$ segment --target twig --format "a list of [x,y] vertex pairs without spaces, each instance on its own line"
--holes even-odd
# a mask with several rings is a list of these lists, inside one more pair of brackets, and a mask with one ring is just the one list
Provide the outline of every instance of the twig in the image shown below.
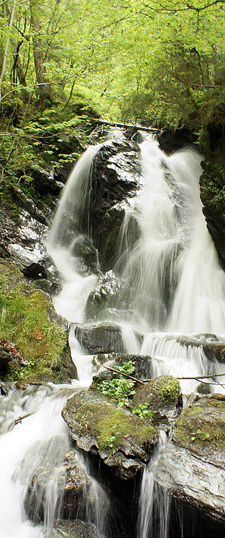
[[22,422],[22,420],[28,417],[33,414],[34,414],[34,411],[33,411],[31,412],[30,412],[26,414],[20,416],[15,419],[9,427],[8,426],[7,432],[12,430],[13,429],[16,424],[17,426],[17,424]]
[[179,379],[182,380],[195,379],[199,380],[200,379],[214,379],[216,377],[220,377],[224,376],[225,378],[225,373],[223,374],[218,374],[214,373],[216,374],[207,375],[187,377],[180,377],[176,376],[178,380]]
[[105,120],[101,120],[93,118],[96,123],[106,125],[110,125],[119,127],[130,128],[134,128],[138,130],[141,130],[149,132],[158,132],[162,131],[162,129],[156,128],[150,128],[139,125],[132,124],[128,124],[117,122],[109,121]]
[[137,378],[134,377],[124,373],[116,369],[103,365],[103,367],[109,370],[118,374],[126,377],[134,381],[135,382],[139,383],[143,385],[145,384],[145,382],[137,379]]

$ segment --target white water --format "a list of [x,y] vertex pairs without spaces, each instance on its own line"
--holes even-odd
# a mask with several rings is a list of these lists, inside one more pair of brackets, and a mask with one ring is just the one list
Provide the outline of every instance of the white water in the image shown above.
[[[142,163],[142,176],[140,180],[143,187],[132,201],[121,230],[120,245],[120,260],[117,265],[121,271],[121,275],[131,288],[129,309],[134,311],[133,324],[122,323],[121,328],[125,348],[128,353],[140,353],[153,357],[153,375],[170,374],[184,377],[212,373],[223,373],[221,364],[209,362],[204,353],[202,333],[208,333],[207,340],[215,340],[214,333],[219,341],[225,341],[225,276],[219,265],[215,248],[207,230],[200,203],[198,182],[201,171],[200,162],[202,157],[191,150],[185,150],[168,158],[159,150],[157,142],[148,137],[141,145]],[[67,428],[61,417],[61,409],[64,401],[72,392],[89,385],[92,377],[92,357],[84,354],[71,329],[70,338],[73,359],[77,366],[80,384],[65,388],[47,387],[40,390],[11,392],[8,397],[0,397],[1,415],[5,421],[4,430],[0,438],[0,471],[1,481],[0,504],[0,538],[42,538],[51,527],[59,509],[58,486],[63,477],[63,470],[60,464],[68,442]],[[85,302],[96,281],[96,275],[82,276],[77,267],[77,260],[73,255],[73,248],[78,236],[84,232],[82,227],[85,220],[85,233],[88,233],[88,221],[84,212],[90,189],[89,177],[94,156],[100,147],[96,146],[87,151],[76,166],[67,184],[47,242],[48,252],[53,258],[65,281],[62,292],[55,300],[55,309],[71,323],[84,323]],[[53,446],[62,446],[62,452],[57,451],[58,468],[48,484],[44,513],[44,526],[32,525],[24,511],[24,501],[27,489],[36,467],[52,459]],[[144,475],[141,502],[145,508],[140,517],[139,538],[147,538],[151,518],[154,469],[159,454]],[[129,247],[129,225],[131,218],[136,220],[141,234],[133,247]],[[8,421],[31,411],[36,412],[7,432]],[[95,515],[90,516],[100,528],[105,516],[97,510]],[[182,381],[183,390],[192,391],[198,382]],[[92,481],[92,494],[101,498],[97,483]],[[144,334],[143,346],[135,335],[134,330]],[[167,525],[165,520],[165,524],[160,533],[160,538],[165,538]]]
[[[167,438],[165,432],[161,431],[159,441],[152,459],[148,465],[144,470],[143,474],[139,504],[138,534],[136,538],[147,538],[153,534],[153,514],[154,502],[156,495],[154,491],[154,485],[155,475],[162,453],[165,448],[167,442]],[[158,538],[167,538],[167,534],[169,519],[168,520],[169,508],[169,498],[166,494],[162,496],[160,509],[162,513],[159,516],[159,526],[161,524],[158,535]]]

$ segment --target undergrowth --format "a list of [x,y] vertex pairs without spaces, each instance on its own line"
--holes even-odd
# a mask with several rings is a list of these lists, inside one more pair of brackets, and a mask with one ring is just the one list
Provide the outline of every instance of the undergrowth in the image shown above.
[[125,406],[130,408],[131,412],[140,418],[150,418],[152,415],[152,413],[147,402],[139,404],[138,406],[132,406],[130,399],[135,393],[134,387],[135,383],[133,380],[123,376],[123,374],[130,375],[134,372],[135,366],[133,361],[129,360],[128,362],[124,362],[121,366],[117,366],[117,370],[121,373],[120,377],[117,376],[110,380],[104,380],[99,382],[96,387],[99,392],[106,396],[111,397],[118,402],[119,407]]
[[27,284],[17,267],[12,264],[0,262],[0,330],[1,338],[14,343],[21,354],[27,362],[27,366],[20,366],[15,361],[10,364],[7,374],[7,379],[12,380],[17,380],[24,379],[27,381],[42,380],[40,381],[49,380],[60,382],[65,376],[62,365],[61,357],[67,342],[67,337],[66,332],[63,328],[56,325],[50,321],[49,314],[52,307],[50,301],[44,293]]

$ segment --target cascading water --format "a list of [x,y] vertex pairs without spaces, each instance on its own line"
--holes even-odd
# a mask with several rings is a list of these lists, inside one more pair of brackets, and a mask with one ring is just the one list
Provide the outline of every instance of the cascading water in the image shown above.
[[[138,353],[153,357],[153,377],[165,373],[185,377],[224,372],[215,360],[212,367],[204,351],[205,344],[225,340],[225,276],[219,265],[215,248],[207,230],[200,203],[198,182],[201,171],[200,163],[202,158],[197,152],[187,149],[168,157],[161,151],[153,138],[147,136],[141,147],[142,173],[140,179],[141,189],[130,201],[120,233],[119,252],[115,269],[130,291],[126,299],[130,322],[125,314],[122,320],[119,302],[113,312],[118,311],[124,345],[128,353]],[[1,521],[0,526],[2,538],[42,538],[51,527],[60,510],[60,483],[63,479],[62,456],[68,443],[67,428],[60,415],[63,403],[69,395],[90,383],[92,375],[92,356],[84,355],[71,329],[70,340],[73,359],[77,365],[80,382],[69,387],[33,389],[25,391],[10,392],[8,397],[1,397],[1,416],[6,420],[1,438],[0,454],[2,487],[1,492]],[[54,260],[65,281],[62,292],[55,299],[55,309],[71,323],[83,323],[85,319],[85,304],[96,283],[96,275],[82,273],[76,253],[78,242],[89,234],[88,206],[91,187],[91,173],[93,160],[101,146],[96,146],[87,150],[76,166],[66,186],[47,241],[47,250]],[[24,510],[26,492],[36,467],[51,459],[53,451],[57,460],[57,470],[53,474],[41,501],[44,507],[44,526],[31,524]],[[142,487],[142,503],[147,511],[140,514],[138,538],[149,537],[152,506],[151,492],[154,481],[154,468],[160,453],[145,472]],[[102,524],[104,515],[98,511],[90,516],[104,536]],[[27,417],[11,431],[7,431],[7,424],[25,413]],[[198,382],[184,380],[181,387],[189,391],[193,390]],[[103,494],[93,481],[90,494],[101,499]],[[134,221],[136,225],[137,239],[130,243],[129,238]],[[167,537],[167,522],[163,523],[158,535],[163,538]],[[142,346],[138,337],[137,333],[144,335]],[[125,303],[121,290],[121,305]]]

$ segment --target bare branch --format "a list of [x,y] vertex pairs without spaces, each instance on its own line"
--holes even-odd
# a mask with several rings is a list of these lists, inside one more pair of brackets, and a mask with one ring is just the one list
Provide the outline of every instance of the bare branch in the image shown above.
[[116,369],[103,365],[103,367],[113,372],[128,378],[135,382],[136,382],[143,385],[145,384],[145,382],[137,379],[137,378],[134,377],[124,373]]

